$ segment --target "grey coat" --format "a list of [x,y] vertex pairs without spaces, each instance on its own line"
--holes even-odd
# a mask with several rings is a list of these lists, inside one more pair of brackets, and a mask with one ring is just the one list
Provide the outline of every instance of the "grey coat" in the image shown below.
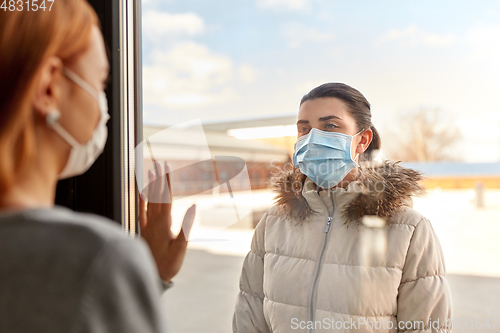
[[0,211],[0,332],[21,332],[75,333],[80,332],[158,333],[166,331],[165,321],[160,311],[160,296],[162,292],[162,283],[148,247],[144,241],[130,237],[114,222],[95,215],[76,213],[60,206],[53,209],[30,209],[22,211]]

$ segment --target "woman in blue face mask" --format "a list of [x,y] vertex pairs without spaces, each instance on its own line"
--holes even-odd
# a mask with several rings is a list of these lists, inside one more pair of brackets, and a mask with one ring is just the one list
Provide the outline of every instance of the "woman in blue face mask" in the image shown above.
[[381,140],[371,121],[370,104],[358,90],[341,83],[326,83],[314,89],[302,98],[297,121],[298,136],[293,156],[293,166],[282,172],[274,181],[276,204],[268,210],[256,227],[250,251],[244,261],[238,296],[233,319],[233,332],[319,332],[348,331],[371,332],[421,331],[438,332],[449,330],[451,322],[451,295],[446,278],[443,254],[438,240],[429,221],[411,208],[411,197],[425,192],[419,182],[422,178],[419,173],[389,161],[374,162],[373,157],[380,148]]

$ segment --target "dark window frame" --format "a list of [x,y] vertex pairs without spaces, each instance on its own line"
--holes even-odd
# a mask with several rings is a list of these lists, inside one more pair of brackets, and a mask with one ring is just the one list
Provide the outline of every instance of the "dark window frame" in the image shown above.
[[101,0],[88,0],[89,4],[95,9],[100,21],[104,39],[107,47],[110,66],[111,81],[106,90],[110,116],[108,123],[108,139],[103,153],[85,174],[58,182],[56,193],[56,205],[65,206],[75,211],[97,214],[108,218],[122,225],[125,230],[133,234],[139,233],[138,222],[138,197],[136,188],[134,162],[135,162],[134,149],[142,139],[142,67],[141,0],[121,0],[117,1]]

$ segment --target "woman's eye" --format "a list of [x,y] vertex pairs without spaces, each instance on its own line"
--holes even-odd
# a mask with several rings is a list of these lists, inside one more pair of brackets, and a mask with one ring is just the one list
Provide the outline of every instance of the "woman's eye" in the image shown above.
[[301,127],[299,130],[300,133],[307,133],[309,130],[309,128],[305,127]]
[[325,125],[325,128],[328,129],[334,129],[339,127],[334,124],[329,123]]

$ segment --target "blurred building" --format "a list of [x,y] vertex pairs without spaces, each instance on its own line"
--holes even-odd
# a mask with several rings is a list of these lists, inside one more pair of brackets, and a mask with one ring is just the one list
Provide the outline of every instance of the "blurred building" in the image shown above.
[[[189,129],[176,131],[164,131],[164,127],[144,126],[143,135],[148,151],[144,152],[145,159],[149,159],[150,154],[154,154],[154,159],[159,162],[167,162],[171,170],[175,171],[169,174],[174,196],[194,195],[213,188],[218,184],[231,180],[232,191],[249,190],[245,175],[241,171],[246,167],[250,179],[251,189],[262,189],[267,188],[272,173],[276,171],[289,161],[289,154],[288,149],[267,143],[251,140],[242,140],[229,136],[223,131],[213,131],[203,125],[204,133],[192,133]],[[200,134],[206,139],[206,144],[202,145],[199,139]],[[146,167],[142,176],[146,179],[148,171]]]
[[[189,195],[213,188],[215,182],[221,183],[229,179],[236,180],[232,190],[246,190],[238,187],[238,180],[233,178],[241,171],[243,161],[247,169],[252,189],[263,189],[267,187],[271,176],[291,160],[297,135],[296,128],[296,114],[282,116],[241,119],[235,120],[203,123],[203,132],[212,157],[218,158],[217,166],[209,160],[192,164],[192,160],[196,160],[203,148],[197,146],[194,138],[186,132],[173,132],[151,141],[151,147],[159,161],[168,161],[171,168],[180,170],[171,176],[175,195]],[[454,162],[408,163],[402,165],[418,170],[426,176],[423,182],[426,188],[459,189],[474,188],[480,183],[486,188],[500,188],[500,163],[474,163]],[[153,137],[165,128],[160,127],[144,126],[144,139]],[[211,176],[214,169],[217,169],[217,180]]]
[[423,182],[426,188],[458,189],[475,188],[480,182],[486,188],[500,188],[500,163],[476,163],[454,162],[436,162],[432,163],[402,163],[403,166],[417,170],[421,172],[426,177]]
[[240,119],[231,121],[204,123],[203,128],[207,131],[218,133],[223,133],[241,140],[248,140],[260,142],[287,149],[290,156],[292,156],[297,136],[296,124],[297,118],[297,114],[288,114],[290,115],[263,117],[258,118]]

